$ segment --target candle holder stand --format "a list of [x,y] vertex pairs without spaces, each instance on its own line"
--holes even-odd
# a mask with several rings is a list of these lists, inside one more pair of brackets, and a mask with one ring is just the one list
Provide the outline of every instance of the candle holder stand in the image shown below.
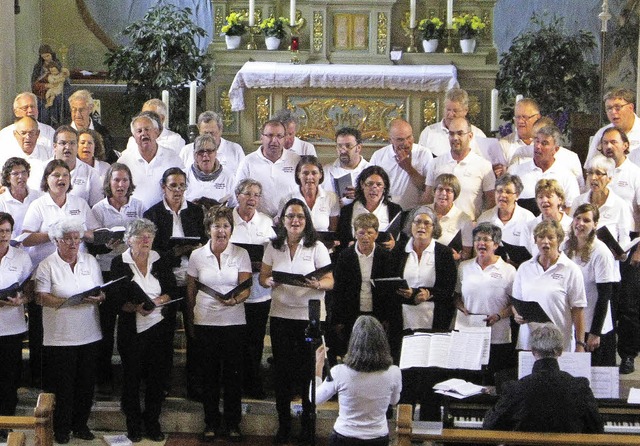
[[300,64],[300,60],[298,55],[299,53],[299,30],[302,24],[300,20],[294,24],[289,23],[290,30],[291,36],[291,43],[289,47],[290,53],[291,51],[291,56],[290,63],[295,64]]
[[444,53],[455,53],[455,50],[452,45],[452,31],[453,30],[449,29],[447,31],[447,45],[444,49]]
[[416,28],[414,25],[414,27],[408,29],[409,40],[410,38],[409,46],[404,50],[408,53],[416,53],[417,51],[417,47],[415,43],[415,32]]
[[255,50],[257,49],[257,45],[255,41],[255,36],[256,36],[261,33],[259,26],[256,25],[254,26],[249,27],[249,33],[250,39],[246,47],[247,50]]

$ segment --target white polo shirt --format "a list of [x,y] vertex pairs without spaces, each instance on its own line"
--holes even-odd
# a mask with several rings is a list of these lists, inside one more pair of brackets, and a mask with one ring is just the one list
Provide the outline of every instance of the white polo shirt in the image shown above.
[[[639,161],[635,157],[640,155],[635,153],[633,159],[630,154],[640,147],[640,119],[637,114],[634,113],[634,122],[630,131],[626,133],[629,140],[629,157],[634,162]],[[613,124],[608,124],[597,131],[590,141],[588,153],[584,166],[586,167],[591,159],[597,154],[600,153],[598,149],[604,130],[613,127]]]
[[535,218],[534,214],[528,210],[521,207],[516,203],[513,215],[507,223],[502,222],[498,215],[498,208],[497,206],[482,213],[477,219],[477,223],[488,222],[498,227],[502,230],[502,240],[507,243],[514,245],[519,245],[520,243],[521,233],[524,226]]
[[[260,244],[266,247],[270,240],[276,235],[272,227],[273,223],[272,219],[267,215],[256,211],[251,219],[247,222],[240,217],[236,208],[233,209],[234,229],[230,241],[235,243],[256,244]],[[258,282],[259,272],[253,273],[253,283],[249,298],[244,302],[249,304],[254,303],[264,302],[271,299],[271,289],[262,287]]]
[[[583,276],[587,301],[587,306],[584,311],[585,321],[585,331],[590,332],[595,312],[595,309],[598,298],[597,284],[619,282],[620,278],[619,269],[610,250],[603,242],[596,238],[593,243],[593,249],[587,262],[581,260],[580,255],[576,255],[571,258],[580,268]],[[606,314],[600,334],[607,334],[613,330],[613,325],[610,301],[606,309]]]
[[[351,182],[354,187],[356,186],[357,178],[364,169],[370,165],[368,161],[362,157],[361,157],[360,161],[354,169],[346,169],[340,166],[340,159],[336,159],[333,163],[323,166],[325,177],[323,182],[321,185],[325,190],[333,192],[337,194],[338,192],[335,188],[334,179],[342,177],[350,173],[351,177]],[[342,205],[350,204],[353,200],[343,197],[339,197]]]
[[[83,221],[85,230],[92,230],[99,227],[98,222],[85,200],[79,197],[67,194],[66,201],[64,205],[60,207],[54,202],[49,193],[45,193],[40,197],[32,202],[27,211],[23,223],[23,231],[38,232],[48,233],[50,226],[59,220],[66,217],[71,217]],[[28,248],[29,255],[30,255],[34,265],[38,265],[44,259],[56,251],[56,246],[51,240],[46,243]],[[80,245],[82,251],[85,249],[84,243]]]
[[[370,165],[376,165],[384,168],[390,179],[390,200],[400,205],[404,211],[414,208],[421,204],[423,191],[414,185],[410,177],[398,164],[395,158],[395,153],[392,145],[388,145],[374,152],[371,158]],[[426,148],[415,143],[412,148],[411,157],[411,164],[421,175],[426,177],[427,173],[427,169],[433,159],[432,153]]]
[[[53,137],[55,132],[54,128],[44,123],[38,122],[38,127],[40,131],[39,138],[38,136],[37,144],[45,147],[50,154],[54,153],[53,152]],[[11,138],[15,140],[14,131],[17,124],[13,123],[0,130],[0,146],[3,147],[6,143]]]
[[[192,252],[187,270],[187,274],[204,284],[223,294],[230,291],[239,284],[239,272],[252,273],[250,258],[246,250],[229,243],[226,248],[220,255],[220,263],[217,259],[211,249],[211,243],[209,242]],[[194,325],[221,326],[242,325],[246,324],[244,304],[229,306],[225,305],[216,298],[207,294],[203,291],[199,290],[196,295],[196,299],[194,311]]]
[[[478,263],[476,258],[461,262],[458,268],[458,281],[456,287],[456,292],[460,293],[465,307],[470,313],[490,316],[497,313],[508,306],[517,269],[500,258],[494,263],[488,266],[483,270]],[[491,328],[491,344],[497,344],[511,343],[510,317],[500,319]]]
[[[186,142],[181,135],[168,129],[164,126],[161,133],[156,140],[157,144],[161,146],[171,150],[177,155],[179,155],[182,148],[185,146]],[[133,136],[130,136],[128,140],[126,150],[137,150],[137,145]]]
[[518,198],[525,199],[535,198],[535,189],[537,182],[541,179],[556,179],[564,191],[565,197],[565,206],[570,207],[575,199],[580,193],[578,183],[575,175],[568,170],[567,167],[557,160],[545,171],[535,165],[534,161],[530,160],[524,163],[510,166],[508,170],[510,174],[519,176],[523,184],[523,191]]
[[430,165],[428,171],[425,182],[427,186],[435,187],[436,178],[443,173],[454,174],[458,179],[461,186],[461,191],[455,202],[458,208],[474,219],[479,216],[483,209],[483,192],[495,190],[495,177],[491,163],[473,152],[468,153],[462,161],[458,162],[453,159],[450,151],[435,159]]
[[[542,215],[540,215],[525,223],[521,227],[521,234],[519,243],[516,245],[526,247],[535,259],[539,252],[533,233],[535,228],[542,221]],[[564,212],[560,221],[560,225],[565,233],[565,239],[559,242],[560,246],[568,240],[571,228],[572,218]]]
[[[429,149],[434,156],[438,157],[450,151],[450,146],[448,130],[444,124],[444,120],[441,120],[424,128],[420,135],[418,144]],[[473,137],[471,141],[471,150],[477,154],[481,154],[480,149],[476,140],[476,137],[481,137],[486,138],[485,134],[482,130],[471,124],[471,130],[473,134]]]
[[370,254],[367,255],[360,252],[357,242],[354,246],[358,261],[361,277],[361,283],[359,299],[359,311],[371,313],[373,310],[373,302],[371,277],[374,255],[376,247],[375,243]]
[[[617,241],[621,244],[627,244],[630,240],[629,232],[634,228],[634,224],[632,216],[631,204],[618,196],[609,188],[609,194],[604,204],[599,207],[600,216],[597,227],[600,228],[606,226]],[[572,215],[579,205],[586,203],[590,203],[591,190],[575,198],[572,207]]]
[[16,237],[22,233],[22,227],[25,215],[30,204],[42,195],[41,191],[29,188],[28,193],[23,202],[16,199],[11,195],[9,188],[6,188],[4,192],[0,196],[0,211],[10,213],[15,222],[13,227],[12,238]]
[[[68,298],[74,295],[88,290],[103,283],[101,271],[96,259],[89,254],[81,252],[77,253],[77,263],[72,270],[56,251],[39,264],[35,277],[37,293],[48,293],[61,298]],[[59,308],[43,307],[43,316],[44,346],[70,346],[83,345],[98,341],[102,338],[97,304],[82,304],[74,306]]]
[[104,198],[103,190],[102,189],[103,185],[98,171],[89,165],[78,159],[76,159],[76,166],[71,172],[71,180],[72,188],[69,192],[69,194],[83,198],[90,206],[94,206],[98,202]]
[[262,186],[262,196],[259,208],[258,210],[268,215],[273,218],[280,213],[280,203],[283,197],[293,192],[298,187],[294,178],[296,166],[300,159],[299,155],[289,150],[284,150],[280,158],[275,163],[264,157],[261,146],[257,150],[246,156],[240,164],[236,177],[236,184],[247,177],[260,182]]
[[[340,207],[338,198],[336,194],[330,191],[326,191],[321,187],[319,187],[315,203],[312,209],[309,209],[311,214],[314,227],[316,231],[329,231],[330,217],[338,217],[340,213]],[[287,201],[292,198],[297,198],[306,203],[298,187],[296,190],[282,199],[279,207],[282,209]]]
[[308,155],[317,156],[316,150],[314,145],[306,141],[302,140],[296,136],[292,145],[290,149],[288,149],[301,156]]
[[640,231],[640,167],[626,158],[619,167],[615,167],[612,179],[608,186],[613,191],[621,198],[632,205],[634,221],[634,231]]
[[[285,240],[282,250],[276,250],[270,242],[266,247],[262,262],[271,267],[273,271],[303,274],[308,274],[331,263],[327,248],[318,240],[312,247],[304,247],[304,237],[300,242],[292,260],[289,253],[289,248]],[[321,313],[320,318],[324,321],[326,317],[326,310],[324,301],[325,291],[308,288],[282,284],[272,289],[272,302],[269,316],[297,320],[308,320],[309,300],[316,299],[321,301]]]
[[160,183],[164,172],[169,168],[173,167],[177,167],[184,170],[184,166],[181,159],[170,150],[159,146],[155,156],[149,163],[144,159],[137,148],[133,150],[127,150],[117,161],[128,166],[131,171],[133,183],[137,186],[132,196],[138,199],[144,204],[147,209],[154,205],[162,199],[162,191]]
[[[22,149],[11,132],[11,138],[7,138],[2,141],[2,150],[0,150],[0,165],[4,165],[7,159],[13,157],[17,157],[29,160],[32,159],[36,159],[45,162],[51,159],[53,155],[51,148],[38,142],[36,144],[31,154],[26,154]],[[41,177],[37,179],[40,181]]]
[[[452,207],[447,214],[438,220],[442,229],[442,235],[436,241],[446,246],[454,239],[457,233],[461,231],[462,242],[462,246],[467,247],[473,247],[473,238],[472,233],[474,225],[472,219],[465,213],[460,210],[454,202]],[[429,207],[434,209],[433,203]]]
[[[554,156],[558,163],[566,168],[575,176],[581,191],[585,189],[585,181],[581,163],[577,154],[570,150],[561,146]],[[510,165],[515,164],[521,164],[531,160],[534,154],[534,149],[533,144],[521,146],[516,150],[510,163]]]
[[228,199],[228,207],[235,206],[236,200],[234,192],[235,178],[234,173],[229,171],[223,167],[220,173],[214,181],[200,181],[195,175],[191,167],[186,170],[188,188],[185,193],[185,198],[189,201],[193,201],[202,197],[206,197],[220,201],[223,199]]
[[[5,289],[17,282],[21,284],[25,281],[33,269],[33,265],[29,256],[26,252],[20,249],[9,246],[7,253],[0,259],[0,289]],[[14,335],[26,332],[28,328],[25,319],[24,305],[19,306],[0,306],[0,337]]]
[[510,165],[512,161],[516,151],[519,147],[527,145],[523,140],[518,137],[517,131],[515,131],[500,139],[499,142],[503,150],[505,158]]
[[[513,297],[525,301],[537,301],[551,320],[562,332],[564,341],[563,351],[570,351],[574,339],[571,312],[572,308],[587,307],[587,302],[583,277],[579,267],[562,252],[557,262],[545,271],[537,260],[537,256],[521,264],[517,271],[513,286]],[[520,325],[519,336],[516,349],[530,350],[530,332],[539,324],[533,323]]]
[[[245,157],[244,149],[238,144],[222,138],[216,154],[216,158],[224,168],[225,168],[230,172],[236,172],[238,169],[241,162]],[[193,143],[189,143],[182,148],[179,155],[186,169],[190,168],[194,161]]]
[[[405,247],[405,252],[409,253],[408,257],[403,269],[403,277],[407,282],[408,286],[412,288],[417,288],[421,287],[426,288],[432,287],[435,283],[435,240],[432,239],[431,243],[426,248],[419,259],[413,247],[413,237],[410,238]],[[431,301],[422,302],[417,305],[402,305],[403,323],[403,329],[432,329],[435,304]]]

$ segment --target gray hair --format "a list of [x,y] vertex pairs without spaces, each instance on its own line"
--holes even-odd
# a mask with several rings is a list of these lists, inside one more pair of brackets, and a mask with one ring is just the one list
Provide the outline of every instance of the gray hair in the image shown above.
[[152,108],[154,112],[165,118],[167,117],[167,108],[165,103],[161,100],[157,98],[154,98],[149,100],[144,103],[142,109],[148,108]]
[[214,121],[217,125],[221,133],[223,130],[223,121],[221,116],[217,113],[213,111],[206,111],[201,113],[198,117],[197,124],[199,128],[201,123],[208,123]]
[[552,137],[554,139],[555,145],[559,147],[563,145],[563,138],[561,133],[558,127],[554,125],[549,125],[541,128],[537,130],[536,135],[541,134]]
[[235,192],[236,197],[241,194],[245,192],[248,188],[255,186],[256,186],[260,189],[260,193],[262,193],[262,186],[260,182],[256,180],[250,178],[246,178],[242,180],[236,185],[234,192]]
[[445,97],[445,101],[461,103],[460,104],[464,107],[468,109],[469,107],[469,98],[468,94],[464,89],[458,88],[452,88],[446,92]]
[[216,151],[218,148],[218,144],[217,146],[215,139],[210,135],[206,134],[205,135],[201,135],[197,137],[194,141],[193,150],[194,154],[201,148],[203,144],[210,143],[211,143]]
[[134,124],[139,120],[143,119],[147,119],[152,122],[153,127],[157,130],[159,130],[160,126],[157,120],[152,118],[153,117],[149,116],[148,112],[141,112],[141,113],[133,117],[130,124],[130,128],[132,135],[134,132]]
[[501,229],[497,226],[489,222],[481,222],[472,230],[472,234],[474,238],[480,233],[484,234],[488,234],[496,245],[499,245],[501,242],[502,233]]
[[84,236],[85,229],[83,221],[81,219],[72,217],[64,217],[53,224],[49,227],[48,234],[50,239],[58,240],[63,238],[65,233],[73,232],[77,232],[80,234],[80,238]]
[[531,350],[537,357],[544,358],[553,358],[558,357],[562,354],[564,342],[562,333],[556,325],[548,323],[535,328],[531,333]]
[[151,233],[155,236],[157,229],[155,224],[151,220],[144,218],[138,218],[128,223],[124,236],[124,242],[126,243],[131,238],[139,235],[145,232]]
[[91,94],[88,90],[84,89],[82,90],[78,90],[71,95],[68,99],[69,105],[73,102],[79,100],[84,101],[88,104],[87,105],[93,108],[94,104],[94,102],[93,98]]
[[294,122],[297,127],[298,121],[295,116],[290,110],[286,109],[281,109],[272,116],[272,119],[275,120],[280,121],[286,129],[287,124]]
[[587,166],[587,170],[601,170],[605,172],[609,178],[612,178],[616,167],[615,161],[611,158],[606,157],[602,155],[598,154],[590,160]]
[[14,110],[18,108],[18,101],[24,97],[27,97],[33,100],[33,102],[37,104],[37,96],[31,92],[20,92],[15,98],[13,104],[13,108]]
[[519,176],[507,173],[497,179],[495,184],[496,190],[499,186],[503,187],[509,184],[513,184],[516,190],[516,195],[519,196],[522,192],[524,187],[522,182]]
[[349,341],[348,350],[343,363],[348,367],[356,371],[367,372],[372,372],[386,370],[394,363],[390,353],[390,349],[386,334],[380,322],[372,316],[367,315],[363,315],[358,317],[354,325]]
[[436,213],[430,206],[422,205],[412,210],[409,214],[405,223],[404,231],[407,236],[412,237],[411,226],[413,221],[417,216],[421,214],[425,214],[429,216],[433,222],[432,239],[438,239],[442,234],[442,229],[440,224]]

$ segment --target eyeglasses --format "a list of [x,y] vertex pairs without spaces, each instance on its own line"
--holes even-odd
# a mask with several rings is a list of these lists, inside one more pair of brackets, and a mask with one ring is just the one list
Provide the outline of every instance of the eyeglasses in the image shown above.
[[279,134],[264,134],[264,133],[261,135],[268,139],[272,140],[273,139],[281,140],[285,138],[285,135]]
[[497,188],[495,191],[496,194],[498,194],[513,195],[517,193],[514,191],[508,190],[501,188]]
[[82,242],[82,238],[78,237],[65,237],[58,240],[69,246],[71,246],[75,244],[79,244]]
[[196,156],[200,156],[201,157],[205,155],[206,153],[208,156],[212,156],[216,151],[217,150],[207,149],[205,150],[199,150],[196,152]]
[[600,177],[605,176],[608,174],[605,172],[603,172],[595,170],[587,170],[586,173],[587,176],[595,176]]
[[70,174],[68,173],[53,173],[48,176],[55,178],[56,179],[65,178],[69,178],[70,176]]
[[485,236],[476,236],[478,237],[474,237],[473,241],[476,242],[485,242],[483,243],[493,242],[493,240],[491,237]]
[[350,150],[359,146],[361,144],[336,144],[337,149],[339,149]]
[[411,222],[416,225],[423,225],[427,227],[433,226],[434,224],[432,221],[424,219],[415,219]]
[[142,241],[146,241],[153,240],[155,236],[155,235],[146,234],[144,235],[137,235],[133,237],[134,239]]
[[25,176],[29,176],[29,172],[27,170],[23,170],[21,171],[14,171],[10,172],[10,176],[15,177]]
[[32,137],[34,137],[38,135],[38,130],[33,130],[29,131],[17,131],[15,132],[23,138],[27,136]]
[[631,103],[627,102],[624,104],[618,104],[610,106],[607,106],[605,109],[607,113],[612,112],[610,111],[615,111],[616,113],[620,112],[622,108],[630,104]]
[[56,142],[53,144],[60,146],[70,146],[72,147],[77,145],[77,141],[67,141],[61,140]]
[[257,198],[255,199],[261,198],[261,193],[254,193],[244,192],[239,194],[245,196],[248,198]]
[[173,192],[179,192],[186,191],[188,186],[186,185],[188,184],[177,184],[173,183],[171,184],[166,184],[165,187],[169,190]]
[[364,183],[364,186],[370,188],[376,187],[379,188],[385,188],[385,184],[382,182],[368,181]]
[[22,107],[17,107],[17,109],[22,111],[25,112],[29,110],[30,109],[37,109],[37,105],[35,105],[29,104],[31,105],[20,106]]
[[451,188],[447,187],[437,186],[435,190],[435,192],[444,192],[448,194],[454,194],[454,190]]
[[522,120],[524,121],[528,121],[533,118],[540,115],[538,114],[540,113],[534,113],[536,114],[528,115],[518,115],[514,116],[514,121],[518,121]]
[[300,221],[302,220],[306,220],[306,218],[305,214],[286,214],[285,217],[290,220],[294,220],[296,219]]
[[223,229],[225,230],[229,230],[231,229],[231,225],[228,223],[226,223],[221,225],[219,224],[215,224],[211,226],[212,229],[217,230]]
[[461,137],[465,135],[472,133],[468,131],[459,130],[461,131],[449,131],[447,132],[449,136],[450,137],[454,137],[456,136]]

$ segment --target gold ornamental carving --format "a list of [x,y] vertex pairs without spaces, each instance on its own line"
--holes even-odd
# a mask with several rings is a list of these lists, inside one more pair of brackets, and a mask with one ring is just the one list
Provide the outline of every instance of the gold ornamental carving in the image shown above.
[[270,108],[271,100],[270,95],[258,95],[256,98],[256,110],[255,114],[256,118],[256,134],[260,134],[262,124],[269,120],[270,112],[271,106]]
[[468,119],[472,122],[479,122],[481,115],[481,103],[478,97],[474,95],[469,95],[469,104]]
[[324,17],[322,11],[314,11],[313,18],[313,48],[315,52],[321,52],[323,48],[324,32]]
[[234,122],[234,116],[231,108],[231,104],[228,93],[228,90],[222,90],[219,95],[219,108],[221,112],[223,122],[223,126],[227,129],[231,127]]
[[437,112],[437,99],[425,99],[423,103],[422,109],[423,121],[423,127],[436,123],[438,121]]
[[377,54],[385,54],[387,51],[388,29],[388,23],[387,14],[383,12],[378,12],[377,29]]
[[214,19],[214,36],[220,34],[220,30],[224,25],[225,21],[225,17],[224,10],[222,6],[215,6]]

